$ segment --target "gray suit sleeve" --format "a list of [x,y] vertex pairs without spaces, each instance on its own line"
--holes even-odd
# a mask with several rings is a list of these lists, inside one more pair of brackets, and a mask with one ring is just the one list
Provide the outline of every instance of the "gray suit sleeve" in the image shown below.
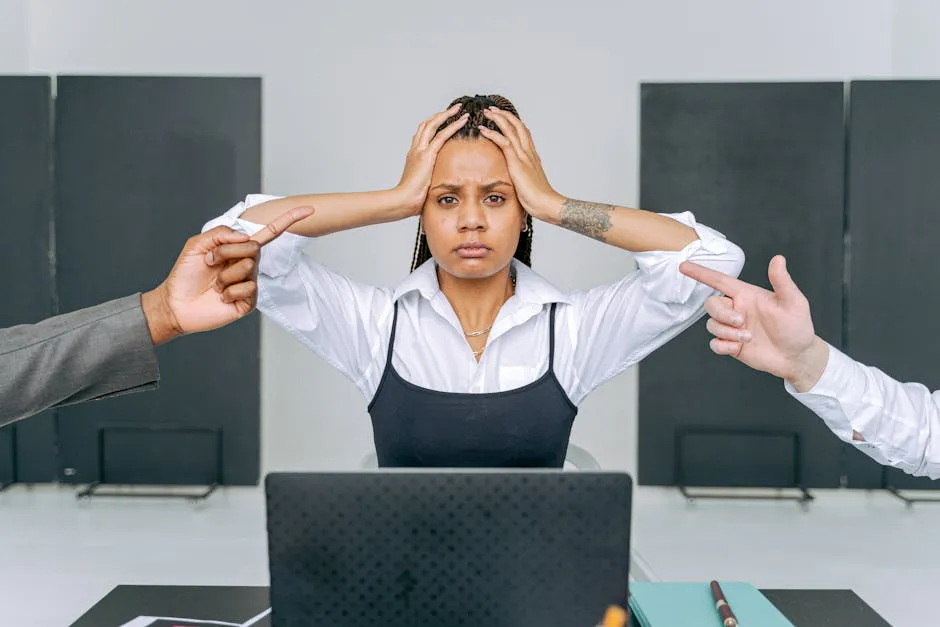
[[146,319],[141,308],[140,293],[81,310],[50,318],[37,324],[0,329],[0,427],[52,407],[68,405],[127,393],[156,388],[159,380],[159,368]]

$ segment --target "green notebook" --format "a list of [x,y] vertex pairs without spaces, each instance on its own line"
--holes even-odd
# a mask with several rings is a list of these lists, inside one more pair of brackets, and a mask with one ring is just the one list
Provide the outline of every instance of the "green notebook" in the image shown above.
[[[711,594],[709,582],[631,582],[629,603],[632,616],[640,627],[721,627],[722,623]],[[741,582],[719,582],[726,599],[737,619],[740,627],[795,627],[754,585]]]

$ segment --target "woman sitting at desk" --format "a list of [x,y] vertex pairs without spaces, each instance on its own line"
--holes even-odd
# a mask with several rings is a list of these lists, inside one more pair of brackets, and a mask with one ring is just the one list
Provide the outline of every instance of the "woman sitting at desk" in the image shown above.
[[[715,292],[680,273],[677,266],[686,259],[737,277],[745,261],[741,249],[685,212],[674,216],[565,198],[548,183],[529,132],[508,100],[496,95],[457,98],[450,108],[422,122],[414,136],[400,183],[392,190],[288,197],[251,196],[205,227],[224,224],[250,234],[288,208],[310,204],[316,211],[266,248],[259,267],[259,309],[354,382],[368,402],[380,467],[562,467],[577,407],[590,392],[680,333],[703,314],[703,302]],[[394,289],[363,285],[323,267],[302,252],[310,237],[412,217],[420,216],[411,274]],[[615,283],[564,294],[529,268],[534,217],[634,253],[639,267]]]

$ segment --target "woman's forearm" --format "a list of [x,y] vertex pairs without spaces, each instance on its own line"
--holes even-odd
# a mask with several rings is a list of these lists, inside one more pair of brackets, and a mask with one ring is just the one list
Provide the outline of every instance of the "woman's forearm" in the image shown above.
[[599,203],[580,201],[559,196],[546,205],[546,210],[537,218],[632,252],[661,251],[678,251],[699,238],[694,229],[680,222],[653,212]]
[[298,195],[272,200],[250,207],[240,217],[247,221],[260,224],[266,224],[289,209],[300,206],[311,206],[315,208],[313,215],[294,224],[289,231],[298,235],[314,237],[365,226],[395,221],[413,215],[402,195],[397,189],[367,192],[341,193]]

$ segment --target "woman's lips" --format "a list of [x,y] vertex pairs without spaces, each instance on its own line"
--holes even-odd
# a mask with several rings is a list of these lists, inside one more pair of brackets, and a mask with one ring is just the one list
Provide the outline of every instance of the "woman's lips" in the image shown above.
[[489,248],[482,244],[476,243],[470,243],[468,244],[463,244],[458,247],[456,253],[463,258],[478,258],[485,257],[490,252]]

